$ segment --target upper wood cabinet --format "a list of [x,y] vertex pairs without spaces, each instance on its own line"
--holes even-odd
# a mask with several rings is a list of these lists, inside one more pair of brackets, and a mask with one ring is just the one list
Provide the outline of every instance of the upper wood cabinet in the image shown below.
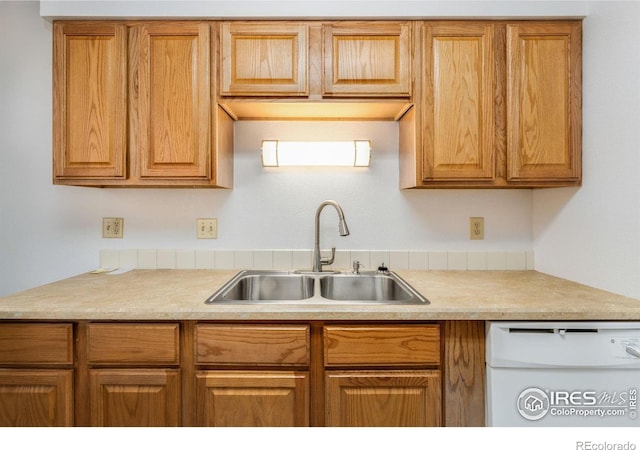
[[232,187],[233,173],[233,120],[215,101],[216,70],[210,56],[216,53],[216,40],[211,38],[213,23],[196,21],[146,22],[87,22],[54,22],[54,183],[93,186],[151,186]]
[[96,179],[124,179],[126,175],[127,123],[127,25],[105,22],[75,22],[71,23],[55,23],[53,30],[53,131],[54,177],[58,180],[78,177]]
[[188,177],[206,179],[210,177],[209,156],[209,120],[211,108],[210,87],[210,26],[205,23],[164,23],[143,24],[139,31],[140,41],[138,75],[138,93],[139,107],[137,116],[139,122],[138,139],[139,176],[144,179],[155,178]]
[[355,119],[396,120],[410,104],[412,94],[411,63],[412,23],[385,21],[257,21],[245,22],[235,21],[222,23],[219,30],[220,52],[220,88],[218,100],[233,117],[239,119],[270,119],[274,120],[301,119]]
[[336,97],[371,96],[394,97],[409,97],[411,93],[411,75],[410,27],[408,23],[379,22],[339,23],[323,24],[323,95]]
[[423,144],[424,148],[423,179],[434,180],[492,180],[495,175],[494,146],[494,69],[493,26],[489,24],[439,24],[425,27],[423,40],[425,69],[423,86],[424,112]]
[[564,180],[571,182],[579,181],[581,173],[581,30],[579,22],[553,24],[547,23],[520,23],[507,26],[507,176],[510,181],[550,181]]
[[421,25],[414,64],[416,86],[415,107],[400,119],[400,184],[401,188],[424,187],[531,187],[576,186],[581,184],[581,21],[527,21],[512,23],[496,21],[474,22],[453,22],[426,22]]
[[222,23],[220,32],[221,52],[221,96],[308,96],[308,25],[301,23],[278,23],[262,22],[260,23]]

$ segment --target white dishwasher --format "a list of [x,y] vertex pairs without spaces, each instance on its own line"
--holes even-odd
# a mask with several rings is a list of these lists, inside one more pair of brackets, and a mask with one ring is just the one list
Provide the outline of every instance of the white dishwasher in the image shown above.
[[497,322],[487,323],[486,358],[486,426],[564,426],[568,427],[587,426],[640,426],[638,399],[640,388],[640,322]]

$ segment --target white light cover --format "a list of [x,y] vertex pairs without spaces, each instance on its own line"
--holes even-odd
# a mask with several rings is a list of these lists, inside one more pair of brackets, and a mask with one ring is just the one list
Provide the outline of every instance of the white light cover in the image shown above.
[[262,140],[262,162],[264,167],[303,166],[332,166],[367,167],[370,163],[370,141],[366,140],[352,141],[305,142],[268,140]]

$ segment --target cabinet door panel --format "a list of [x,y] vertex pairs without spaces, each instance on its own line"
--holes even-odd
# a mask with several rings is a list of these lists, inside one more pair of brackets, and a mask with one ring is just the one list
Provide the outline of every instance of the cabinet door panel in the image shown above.
[[125,324],[101,323],[90,323],[88,329],[87,359],[90,364],[115,365],[178,365],[180,361],[179,340],[179,325],[174,323],[162,324],[129,323]]
[[575,24],[529,24],[507,25],[507,146],[508,180],[578,180],[580,175],[581,119],[581,68],[579,63],[581,51],[581,28]]
[[101,23],[80,23],[55,23],[53,34],[54,47],[53,87],[54,129],[53,135],[54,153],[54,177],[59,178],[126,178],[126,130],[127,116],[126,95],[127,29],[125,24]]
[[490,180],[494,179],[495,168],[493,144],[494,140],[493,86],[494,82],[493,41],[493,26],[489,24],[445,24],[443,25],[426,25],[424,39],[425,83],[423,180]]
[[208,25],[199,23],[156,23],[142,26],[140,34],[139,92],[139,153],[141,178],[184,178],[207,179],[211,178],[209,126],[211,108],[209,71],[210,33]]
[[324,95],[337,96],[359,96],[406,97],[410,96],[410,32],[409,25],[405,23],[340,23],[323,25],[324,45]]
[[281,426],[309,426],[309,381],[307,372],[229,371],[203,371],[196,374],[197,394],[197,424],[201,426],[247,426],[251,427],[264,426],[272,427]]
[[0,427],[20,427],[73,426],[73,373],[72,369],[64,370],[32,369],[27,370],[19,369],[0,369]]
[[73,364],[73,330],[71,324],[23,323],[16,323],[12,324],[0,324],[0,365],[21,364],[62,364],[69,365]]
[[176,369],[95,369],[89,372],[91,416],[91,426],[142,427],[157,426],[161,427],[180,426],[181,405],[180,394],[180,371]]
[[231,325],[221,324],[197,324],[196,329],[196,363],[200,364],[221,365],[239,365],[266,366],[305,366],[309,366],[310,329],[309,325],[263,325],[249,324],[245,325],[235,324]]
[[326,375],[326,426],[386,427],[413,426],[440,426],[442,421],[441,416],[441,390],[440,371],[328,371]]
[[221,27],[221,94],[228,96],[308,96],[307,56],[308,50],[308,28],[307,24],[283,23],[223,23]]
[[324,342],[324,364],[331,367],[360,365],[373,366],[407,366],[426,365],[437,366],[440,362],[440,325],[326,325],[323,330]]

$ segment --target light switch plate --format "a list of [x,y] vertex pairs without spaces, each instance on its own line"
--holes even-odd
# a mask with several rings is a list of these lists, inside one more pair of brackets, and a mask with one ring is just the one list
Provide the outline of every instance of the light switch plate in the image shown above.
[[197,239],[217,239],[217,218],[198,218],[197,221]]
[[123,235],[124,218],[104,217],[103,219],[102,232],[102,238],[122,238]]

